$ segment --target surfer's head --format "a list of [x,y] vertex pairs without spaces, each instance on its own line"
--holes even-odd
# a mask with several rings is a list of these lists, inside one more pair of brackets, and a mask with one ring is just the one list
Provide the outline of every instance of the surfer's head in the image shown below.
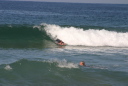
[[82,61],[78,64],[81,66],[85,66],[85,62],[83,61]]

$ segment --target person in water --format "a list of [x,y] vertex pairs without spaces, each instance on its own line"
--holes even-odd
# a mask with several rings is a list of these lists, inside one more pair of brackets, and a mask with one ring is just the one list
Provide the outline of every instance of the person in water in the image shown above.
[[90,66],[86,65],[84,61],[82,61],[78,64],[81,66],[93,68],[93,66]]
[[61,45],[65,45],[65,44],[62,40],[58,39],[56,40],[57,42],[57,44]]
[[82,61],[78,64],[81,66],[86,66],[86,65],[84,61]]

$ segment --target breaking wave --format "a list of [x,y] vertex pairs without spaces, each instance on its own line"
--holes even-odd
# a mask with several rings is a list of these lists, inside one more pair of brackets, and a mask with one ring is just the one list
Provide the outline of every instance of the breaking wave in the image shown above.
[[70,45],[77,46],[105,46],[122,47],[128,47],[128,31],[123,32],[114,30],[103,29],[99,28],[100,29],[93,27],[95,28],[72,26],[62,26],[51,24],[46,24],[44,23],[40,25],[1,25],[0,28],[0,47],[6,47],[4,46],[15,47],[47,47],[52,46],[52,47],[56,46],[54,42],[55,39],[60,39],[66,43],[70,46]]
[[85,30],[82,28],[77,28],[72,26],[70,27],[62,27],[57,25],[43,24],[41,25],[45,26],[44,28],[48,35],[49,35],[54,39],[58,38],[62,40],[69,45],[77,45],[92,46],[112,46],[121,47],[128,46],[128,32],[122,32],[110,31],[103,29],[99,30],[95,29],[89,29]]

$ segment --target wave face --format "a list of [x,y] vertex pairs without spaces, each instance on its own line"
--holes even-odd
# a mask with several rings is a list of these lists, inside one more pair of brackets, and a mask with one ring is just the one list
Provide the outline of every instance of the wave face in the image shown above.
[[50,37],[47,35],[45,31],[41,31],[37,28],[33,28],[33,26],[31,25],[1,25],[0,28],[0,47],[15,48],[37,48],[35,47],[39,48],[42,47],[46,47],[45,42],[47,42],[48,39],[50,42]]
[[123,47],[128,47],[128,33],[127,31],[123,32],[119,31],[111,31],[108,29],[101,29],[101,27],[98,28],[100,29],[95,28],[85,27],[79,26],[81,27],[71,26],[62,26],[50,24],[44,24],[44,23],[40,25],[35,26],[37,25],[2,25],[0,27],[0,47],[32,47],[30,48],[39,47],[55,47],[54,41],[57,37],[58,38],[62,40],[69,45],[78,46],[78,45],[85,46],[106,46]]

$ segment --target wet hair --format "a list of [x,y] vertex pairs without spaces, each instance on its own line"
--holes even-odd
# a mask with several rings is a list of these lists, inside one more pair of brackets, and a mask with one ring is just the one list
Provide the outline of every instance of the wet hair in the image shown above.
[[56,40],[58,43],[62,41],[58,39]]
[[85,62],[83,60],[82,63],[83,64],[85,65]]

